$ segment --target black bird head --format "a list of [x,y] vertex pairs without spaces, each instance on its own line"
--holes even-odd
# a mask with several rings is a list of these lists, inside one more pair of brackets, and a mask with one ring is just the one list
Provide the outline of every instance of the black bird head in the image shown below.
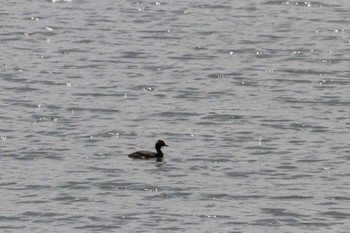
[[169,146],[167,145],[166,145],[164,141],[162,140],[158,140],[156,143],[156,147],[160,147],[159,148],[163,146]]

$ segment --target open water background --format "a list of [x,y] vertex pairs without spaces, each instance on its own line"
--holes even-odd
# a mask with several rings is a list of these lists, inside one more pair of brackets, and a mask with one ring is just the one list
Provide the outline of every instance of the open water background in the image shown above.
[[[317,2],[239,0],[201,1],[197,0],[163,1],[53,0],[11,1],[1,1],[0,15],[0,232],[284,232],[349,232],[350,226],[350,62],[350,2],[345,0]],[[152,150],[157,139],[162,139],[171,146],[164,149],[164,161],[134,161],[126,155],[140,149]]]

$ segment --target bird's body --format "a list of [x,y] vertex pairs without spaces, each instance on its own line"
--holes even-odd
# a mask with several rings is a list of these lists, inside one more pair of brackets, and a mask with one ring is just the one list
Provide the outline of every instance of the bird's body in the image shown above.
[[157,153],[149,151],[137,151],[133,153],[128,155],[130,158],[139,159],[144,159],[155,158],[157,157]]
[[137,151],[128,155],[130,158],[137,159],[148,159],[157,158],[161,158],[164,156],[161,150],[161,147],[166,146],[167,146],[163,140],[158,140],[155,145],[155,150],[156,148],[157,153],[149,151],[141,150],[142,151]]

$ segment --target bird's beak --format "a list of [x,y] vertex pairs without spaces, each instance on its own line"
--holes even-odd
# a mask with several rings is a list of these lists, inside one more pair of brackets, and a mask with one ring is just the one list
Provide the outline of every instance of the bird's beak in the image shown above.
[[170,146],[166,145],[164,146],[168,147]]

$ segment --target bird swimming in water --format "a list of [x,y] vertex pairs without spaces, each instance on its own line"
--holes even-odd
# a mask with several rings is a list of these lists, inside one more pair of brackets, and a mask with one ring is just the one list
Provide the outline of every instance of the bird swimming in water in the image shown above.
[[135,159],[144,159],[159,158],[163,158],[163,154],[160,147],[167,146],[163,140],[158,140],[155,144],[155,148],[157,152],[145,151],[137,151],[128,155],[128,157]]

